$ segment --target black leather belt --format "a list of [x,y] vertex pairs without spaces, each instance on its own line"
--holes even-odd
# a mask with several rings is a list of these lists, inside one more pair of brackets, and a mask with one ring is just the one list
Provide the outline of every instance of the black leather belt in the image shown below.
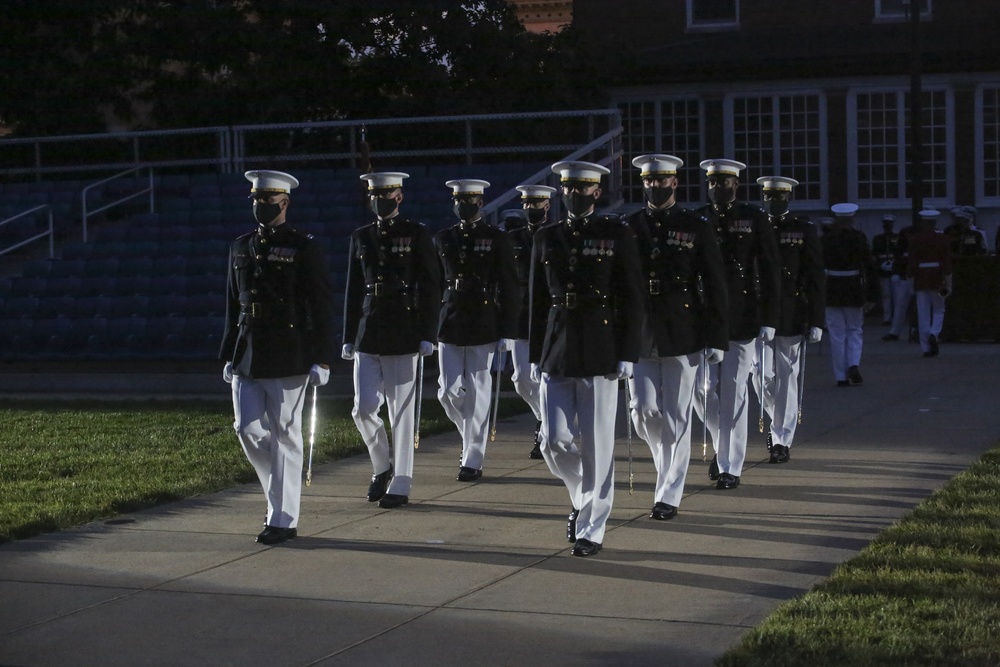
[[366,283],[365,290],[365,295],[373,295],[377,297],[400,295],[405,295],[409,294],[409,286],[405,284],[398,284],[382,282]]
[[560,307],[568,309],[575,309],[582,305],[597,306],[607,306],[607,299],[605,295],[592,293],[584,293],[568,292],[564,294],[555,294],[551,295],[552,307]]
[[461,277],[446,281],[445,286],[446,289],[459,292],[478,291],[480,292],[485,291],[486,287],[477,279],[473,280],[463,277]]

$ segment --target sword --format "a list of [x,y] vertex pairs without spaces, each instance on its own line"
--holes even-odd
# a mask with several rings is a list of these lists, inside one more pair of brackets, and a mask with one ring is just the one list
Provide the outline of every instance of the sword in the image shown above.
[[315,436],[317,415],[317,401],[318,387],[314,385],[313,389],[310,432],[310,448],[306,478],[306,487],[311,486],[312,472],[312,464],[315,440]]
[[417,381],[416,393],[414,445],[415,450],[419,448],[420,432],[420,425],[422,398],[424,367],[424,357],[418,354]]
[[506,351],[501,341],[498,345],[496,356],[496,379],[492,387],[493,396],[489,419],[490,441],[495,441],[496,436],[498,408],[500,392],[501,375],[504,363],[504,355]]
[[807,337],[803,334],[800,357],[799,384],[798,401],[797,424],[801,424],[802,420],[802,407],[804,388],[806,364],[806,360],[808,341]]
[[765,390],[764,385],[765,381],[764,374],[764,350],[765,342],[761,336],[759,339],[759,361],[758,365],[759,371],[760,389],[760,393],[759,397],[760,401],[759,430],[760,434],[764,432],[764,396]]
[[703,448],[703,461],[707,461],[707,425],[708,407],[709,369],[709,365],[707,361],[707,348],[703,352],[702,360],[703,374],[703,381],[702,385],[703,393],[703,434],[702,444]]
[[628,466],[629,492],[632,496],[634,489],[634,477],[633,468],[632,445],[632,432],[631,409],[631,393],[629,388],[628,379],[625,379],[626,407],[626,426],[628,453]]

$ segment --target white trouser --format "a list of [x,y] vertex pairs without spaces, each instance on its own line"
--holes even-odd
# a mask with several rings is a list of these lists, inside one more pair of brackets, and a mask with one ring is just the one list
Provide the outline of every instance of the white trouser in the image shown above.
[[473,346],[461,346],[444,343],[439,343],[439,388],[437,396],[447,416],[455,425],[462,438],[461,466],[480,470],[483,466],[488,435],[492,388],[491,370],[497,347],[497,342]]
[[300,375],[274,379],[255,379],[233,376],[232,387],[236,434],[250,463],[254,468],[267,498],[268,505],[266,525],[284,528],[297,528],[300,506],[303,458],[303,442],[301,430],[301,421],[308,376]]
[[891,279],[893,307],[892,323],[890,333],[902,337],[908,333],[908,322],[907,317],[912,290],[909,281],[895,275]]
[[533,381],[530,376],[529,345],[528,340],[516,339],[512,353],[513,368],[512,379],[516,391],[528,405],[538,422],[542,419],[539,384]]
[[880,293],[882,302],[883,318],[883,322],[891,322],[894,318],[892,281],[890,277],[880,277],[879,280]]
[[649,446],[657,473],[654,501],[680,507],[691,451],[691,415],[696,387],[696,377],[704,355],[698,352],[684,356],[640,359],[634,367],[634,378],[629,380],[637,425],[636,430]]
[[757,355],[758,339],[754,338],[747,341],[729,341],[729,348],[720,364],[715,365],[719,367],[718,402],[719,437],[716,448],[720,473],[728,473],[739,478],[746,457],[748,426],[748,380]]
[[[415,354],[382,356],[357,352],[354,367],[354,384],[355,394],[352,415],[370,455],[374,474],[380,474],[388,470],[391,462],[394,469],[394,476],[387,490],[388,494],[409,496],[413,477],[414,412],[416,397],[416,370],[419,356]],[[389,420],[393,436],[393,445],[390,449],[383,420],[378,416],[382,404],[387,404]]]
[[[764,408],[771,420],[770,430],[773,443],[791,448],[798,420],[799,384],[803,336],[776,336],[774,340],[764,346],[763,372],[764,382]],[[753,384],[759,398],[761,397],[760,374],[759,370],[754,373]]]
[[[582,378],[569,378],[543,373],[541,381],[541,400],[544,429],[547,436],[542,445],[542,453],[551,472],[563,481],[568,490],[572,506],[578,510],[576,522],[576,537],[602,544],[608,517],[612,510],[614,495],[614,435],[618,396],[618,380],[608,380],[601,376]],[[579,445],[574,444],[574,438],[579,435]]]
[[697,370],[694,403],[694,412],[703,423],[703,436],[706,429],[709,441],[715,452],[719,438],[719,403],[718,392],[719,364],[701,364]]
[[859,307],[827,307],[825,313],[831,349],[831,357],[835,381],[845,381],[848,367],[860,365],[863,345],[863,309]]
[[942,329],[945,313],[945,298],[935,291],[918,290],[916,296],[919,337],[921,348],[924,352],[930,352],[928,337],[932,334],[939,338]]

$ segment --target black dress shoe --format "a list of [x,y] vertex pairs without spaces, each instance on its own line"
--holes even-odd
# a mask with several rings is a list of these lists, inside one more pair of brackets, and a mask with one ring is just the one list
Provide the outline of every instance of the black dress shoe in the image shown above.
[[847,378],[849,382],[853,385],[860,385],[863,383],[863,379],[859,371],[858,366],[850,366],[847,371]]
[[468,482],[476,481],[482,477],[482,471],[469,467],[461,466],[456,478],[457,481]]
[[266,545],[277,544],[288,540],[297,536],[297,528],[284,528],[272,526],[266,526],[264,530],[257,536],[255,541]]
[[576,520],[580,510],[573,508],[567,518],[567,541],[571,543],[576,542]]
[[898,341],[900,336],[890,333],[885,335],[882,338],[883,341]]
[[572,553],[574,556],[585,557],[594,555],[598,553],[602,546],[600,543],[595,543],[582,538],[576,541]]
[[716,489],[729,490],[737,488],[740,482],[740,477],[732,475],[728,473],[722,473],[719,478],[716,484]]
[[669,520],[675,517],[677,513],[677,507],[665,503],[657,502],[654,505],[650,513],[650,518],[657,520]]
[[393,467],[390,465],[389,469],[383,472],[373,476],[367,494],[367,498],[368,502],[377,502],[385,495],[387,488],[393,477]]
[[715,455],[710,463],[708,471],[708,476],[710,480],[714,481],[719,479],[720,472],[717,460],[717,455]]
[[393,494],[385,494],[378,502],[378,506],[381,508],[394,508],[408,504],[408,496]]
[[769,463],[774,464],[786,463],[790,457],[790,448],[779,444],[775,444],[772,449],[769,459]]
[[938,356],[939,352],[939,347],[937,339],[934,334],[930,334],[928,338],[928,343],[930,347],[930,356]]

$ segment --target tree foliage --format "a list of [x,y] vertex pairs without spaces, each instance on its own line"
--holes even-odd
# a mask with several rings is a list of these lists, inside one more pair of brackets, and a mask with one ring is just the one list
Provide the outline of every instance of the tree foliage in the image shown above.
[[1,74],[0,119],[23,136],[106,130],[111,114],[130,129],[294,122],[348,118],[398,117],[604,107],[601,79],[615,64],[612,58],[594,56],[573,30],[539,36],[526,32],[505,0],[425,0],[419,3],[399,0],[322,1],[318,0],[123,0],[11,0],[0,33],[7,66]]

